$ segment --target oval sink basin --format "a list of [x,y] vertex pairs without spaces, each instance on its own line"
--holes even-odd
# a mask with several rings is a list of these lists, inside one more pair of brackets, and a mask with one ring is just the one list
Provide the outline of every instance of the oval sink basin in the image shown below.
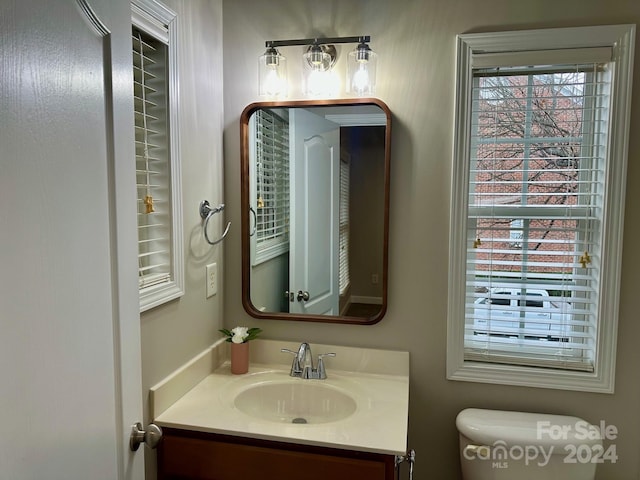
[[261,383],[245,389],[236,396],[234,402],[235,407],[246,414],[261,419],[281,423],[315,424],[333,422],[343,419],[353,414],[356,409],[356,402],[350,396],[335,388],[310,381],[302,380],[297,382],[275,382]]

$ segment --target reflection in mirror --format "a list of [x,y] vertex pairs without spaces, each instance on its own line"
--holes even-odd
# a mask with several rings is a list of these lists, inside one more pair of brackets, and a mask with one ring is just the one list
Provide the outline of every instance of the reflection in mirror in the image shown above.
[[376,323],[386,312],[387,285],[390,111],[380,100],[332,100],[250,104],[241,116],[242,158],[242,206],[243,304],[248,313],[256,317],[350,323]]

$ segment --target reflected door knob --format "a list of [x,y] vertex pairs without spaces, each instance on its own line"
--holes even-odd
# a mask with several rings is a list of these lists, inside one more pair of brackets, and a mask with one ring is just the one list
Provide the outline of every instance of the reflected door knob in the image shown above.
[[150,449],[155,449],[159,443],[162,437],[162,431],[160,427],[152,423],[148,425],[146,431],[142,429],[142,424],[138,422],[132,426],[132,429],[130,437],[130,451],[137,451],[141,443],[145,443]]
[[297,294],[297,299],[299,302],[302,301],[308,301],[310,297],[309,292],[307,291],[303,291],[299,290]]

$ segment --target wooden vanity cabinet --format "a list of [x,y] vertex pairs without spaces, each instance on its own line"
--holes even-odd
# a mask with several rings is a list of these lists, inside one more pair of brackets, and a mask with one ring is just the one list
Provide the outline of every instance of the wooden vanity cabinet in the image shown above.
[[379,480],[397,480],[395,474],[394,455],[370,453],[262,440],[168,428],[163,428],[163,438],[158,448],[158,480],[281,480],[287,478],[303,478],[307,480],[352,480],[356,479]]

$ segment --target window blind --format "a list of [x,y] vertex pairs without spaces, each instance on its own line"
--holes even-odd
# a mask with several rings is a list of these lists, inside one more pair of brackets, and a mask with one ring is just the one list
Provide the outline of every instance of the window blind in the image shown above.
[[348,158],[341,159],[340,164],[339,223],[339,291],[340,295],[345,294],[350,284],[350,268],[349,261],[350,239],[350,163]]
[[493,362],[593,372],[596,349],[599,278],[601,259],[601,229],[608,122],[609,86],[600,63],[544,66],[514,69],[476,68],[473,72],[467,240],[464,359],[485,362]]
[[138,235],[138,260],[139,286],[141,290],[165,284],[171,281],[171,200],[168,125],[167,116],[168,105],[167,70],[167,45],[138,28],[133,27],[132,43],[133,49],[133,57],[135,128],[135,155],[136,167]]
[[255,113],[256,146],[256,257],[265,259],[288,251],[289,235],[289,129],[288,120],[272,111],[261,109]]

